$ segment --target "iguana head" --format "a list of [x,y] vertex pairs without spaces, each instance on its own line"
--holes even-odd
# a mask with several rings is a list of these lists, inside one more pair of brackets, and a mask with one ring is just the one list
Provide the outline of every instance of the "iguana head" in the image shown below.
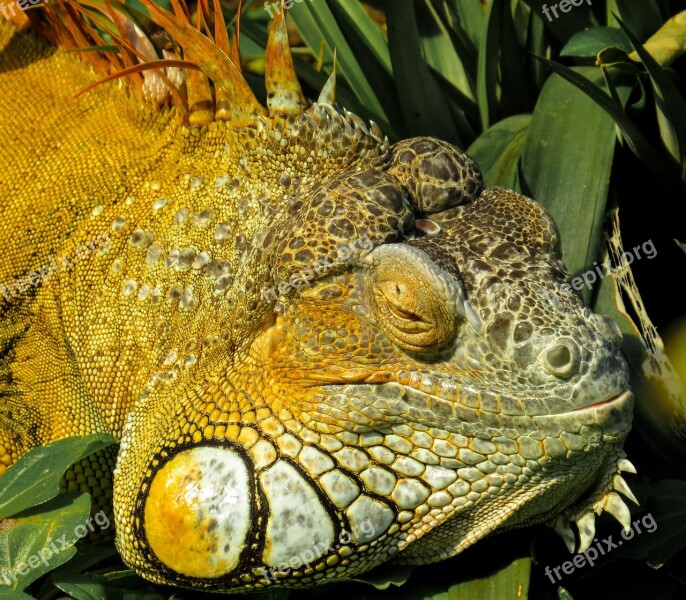
[[[416,564],[452,556],[496,529],[553,520],[568,543],[575,539],[565,520],[578,522],[582,549],[593,541],[594,514],[607,509],[627,527],[628,510],[616,492],[632,495],[618,472],[633,469],[620,450],[630,427],[633,402],[617,326],[586,308],[579,296],[563,291],[568,275],[561,261],[559,237],[551,217],[533,200],[501,188],[485,188],[478,166],[459,149],[434,138],[416,138],[390,146],[378,127],[334,107],[331,80],[317,102],[307,108],[295,79],[282,21],[277,19],[267,52],[269,114],[243,114],[234,106],[233,122],[192,129],[178,161],[201,165],[200,180],[217,182],[209,193],[216,227],[155,232],[155,253],[126,250],[169,294],[154,314],[155,330],[161,337],[155,384],[144,391],[124,430],[115,481],[116,544],[125,561],[143,576],[158,582],[220,590],[260,589],[269,585],[306,586],[321,580],[356,575],[390,559]],[[169,175],[161,185],[170,214],[193,201],[192,190],[173,188],[175,165],[166,165]],[[177,351],[164,319],[186,327],[203,344]],[[181,25],[167,14],[150,9],[170,34]],[[172,255],[181,235],[192,253]],[[233,79],[216,90],[246,92]],[[217,75],[205,62],[200,64],[209,77]],[[242,233],[231,236],[228,222]]]

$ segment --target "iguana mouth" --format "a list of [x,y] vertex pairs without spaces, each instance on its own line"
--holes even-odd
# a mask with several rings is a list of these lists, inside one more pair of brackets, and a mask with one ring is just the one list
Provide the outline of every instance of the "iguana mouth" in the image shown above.
[[[525,397],[480,389],[474,382],[461,382],[451,378],[444,378],[417,372],[402,371],[396,374],[385,371],[382,376],[338,383],[327,382],[321,389],[327,394],[347,395],[354,403],[365,397],[372,407],[376,405],[386,414],[391,413],[396,409],[401,413],[408,409],[425,413],[429,411],[442,419],[456,419],[460,421],[483,418],[488,414],[501,415],[506,418],[544,418],[582,413],[586,411],[622,406],[634,396],[628,388],[600,401],[564,410],[555,406],[561,399],[552,400],[544,394],[539,397]],[[379,396],[379,403],[372,399]]]
[[632,395],[632,392],[627,388],[621,392],[612,396],[612,397],[581,407],[576,408],[569,412],[577,412],[586,410],[599,408],[621,400],[625,400],[628,395]]

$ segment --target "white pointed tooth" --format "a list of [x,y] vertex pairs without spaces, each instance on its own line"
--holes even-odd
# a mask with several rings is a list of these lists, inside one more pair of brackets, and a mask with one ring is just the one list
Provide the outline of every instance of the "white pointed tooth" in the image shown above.
[[583,553],[589,548],[595,535],[595,514],[591,511],[586,511],[576,521],[580,536],[580,544],[577,553]]
[[568,519],[563,516],[558,516],[555,520],[552,526],[554,530],[562,539],[570,553],[574,553],[576,545],[576,539]]
[[606,498],[604,510],[609,513],[617,519],[623,527],[625,533],[628,533],[631,527],[631,514],[628,507],[619,495],[618,493],[612,492]]
[[629,460],[625,458],[621,458],[617,463],[619,471],[627,472],[635,474],[638,472],[635,467]]
[[631,490],[626,482],[621,475],[618,474],[613,477],[613,488],[622,494],[638,505],[639,503],[635,496]]

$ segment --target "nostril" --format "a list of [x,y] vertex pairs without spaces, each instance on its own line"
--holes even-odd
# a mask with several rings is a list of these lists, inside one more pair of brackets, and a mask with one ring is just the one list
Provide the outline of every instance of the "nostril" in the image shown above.
[[575,345],[566,339],[558,342],[548,349],[544,356],[544,365],[547,371],[552,374],[559,377],[568,378],[576,373],[578,366],[578,351]]

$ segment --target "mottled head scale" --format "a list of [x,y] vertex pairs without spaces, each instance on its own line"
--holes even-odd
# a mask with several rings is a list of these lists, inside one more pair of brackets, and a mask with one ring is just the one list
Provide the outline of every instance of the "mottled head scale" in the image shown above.
[[[361,573],[387,560],[419,565],[452,556],[495,530],[540,522],[552,523],[573,549],[576,543],[568,521],[578,522],[581,551],[594,539],[594,515],[606,510],[628,528],[628,509],[617,492],[633,497],[619,472],[634,470],[621,451],[633,415],[627,368],[619,350],[621,337],[614,323],[589,311],[578,296],[561,291],[569,276],[561,261],[558,231],[548,213],[533,200],[502,188],[486,188],[477,164],[457,148],[434,138],[415,138],[391,145],[376,125],[335,107],[333,77],[313,105],[304,99],[294,71],[281,14],[274,21],[267,51],[267,110],[258,104],[239,72],[236,45],[217,32],[214,43],[193,27],[176,1],[174,16],[143,0],[169,43],[166,81],[147,77],[140,88],[158,103],[174,102],[179,110],[155,115],[148,124],[172,148],[151,182],[144,175],[127,183],[126,196],[147,209],[128,215],[125,199],[103,209],[105,218],[121,217],[127,225],[113,229],[107,293],[82,308],[84,315],[113,304],[138,327],[136,373],[147,373],[123,430],[114,493],[118,548],[125,561],[142,576],[161,583],[236,591],[277,585],[296,586]],[[131,43],[154,52],[149,38],[122,16]],[[190,124],[164,122],[160,114],[184,115]],[[186,91],[170,88],[173,79],[185,79]]]

